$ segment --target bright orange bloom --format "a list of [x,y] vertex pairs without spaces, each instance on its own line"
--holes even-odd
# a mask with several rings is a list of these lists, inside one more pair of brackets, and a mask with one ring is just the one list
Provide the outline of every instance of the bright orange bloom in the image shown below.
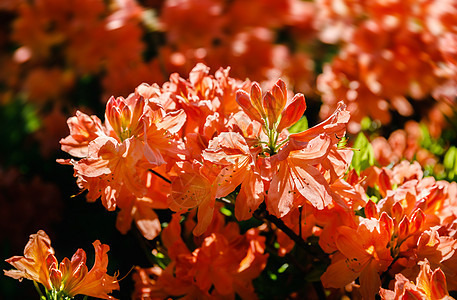
[[274,174],[269,191],[268,198],[268,209],[277,216],[281,217],[288,213],[293,207],[299,205],[295,200],[297,192],[304,196],[312,205],[319,209],[322,209],[330,204],[332,200],[330,188],[324,177],[314,165],[318,164],[328,155],[331,145],[331,140],[327,135],[322,135],[310,141],[306,147],[298,151],[291,151],[285,160],[279,161],[278,168],[278,173]]
[[339,227],[336,234],[335,243],[339,251],[333,256],[332,263],[328,268],[321,278],[324,287],[342,288],[359,277],[360,283],[360,291],[364,299],[372,299],[379,290],[381,283],[379,274],[387,270],[393,259],[387,246],[390,239],[390,235],[377,219],[366,219],[359,225],[358,230],[344,226]]
[[306,103],[303,94],[296,94],[289,102],[287,99],[287,91],[285,83],[280,78],[270,91],[266,92],[262,98],[262,92],[259,85],[255,83],[252,84],[250,94],[242,90],[237,91],[236,100],[245,113],[253,120],[257,121],[265,125],[269,130],[273,130],[279,134],[285,129],[296,123],[302,116],[306,108]]
[[61,147],[63,151],[68,152],[70,155],[81,158],[89,156],[88,150],[88,146],[90,142],[100,136],[106,136],[105,130],[99,118],[94,115],[90,116],[79,111],[76,111],[76,116],[70,117],[67,121],[68,126],[70,130],[70,135],[65,138],[60,140]]
[[291,134],[288,143],[278,151],[277,155],[271,158],[272,164],[278,172],[273,174],[268,196],[267,208],[273,213],[280,217],[288,213],[293,207],[297,207],[303,203],[296,201],[299,193],[316,208],[321,209],[328,206],[332,201],[332,192],[329,184],[341,177],[348,168],[351,155],[348,156],[346,151],[335,148],[339,138],[344,136],[349,116],[344,104],[340,103],[338,108],[331,117],[319,124],[309,129],[299,133]]
[[176,72],[170,76],[170,81],[164,84],[159,97],[161,105],[167,110],[176,110],[181,108],[185,111],[187,118],[183,130],[186,134],[189,132],[203,134],[206,138],[211,139],[215,133],[226,131],[225,125],[226,121],[230,114],[238,112],[240,109],[235,100],[235,92],[239,89],[245,88],[246,83],[242,81],[229,77],[229,68],[216,71],[214,76],[209,74],[209,68],[203,64],[199,63],[190,71],[188,80],[181,78]]
[[[170,209],[177,212],[181,212],[198,207],[198,215],[197,213],[198,223],[193,231],[194,235],[198,236],[204,233],[212,221],[214,214],[216,197],[215,196],[215,189],[213,184],[217,174],[207,171],[212,169],[194,161],[194,165],[187,162],[178,165],[178,176],[172,179],[170,198],[171,200]],[[220,171],[220,169],[216,167],[216,172]]]
[[5,260],[18,270],[4,271],[6,275],[19,280],[25,278],[43,284],[47,291],[53,291],[63,296],[73,297],[79,294],[105,299],[116,299],[109,295],[113,290],[119,290],[119,285],[116,276],[110,276],[106,274],[107,271],[109,246],[100,243],[98,240],[93,243],[95,250],[95,263],[89,272],[86,263],[86,254],[82,249],[78,249],[71,259],[65,258],[59,265],[52,248],[50,239],[44,231],[40,230],[36,234],[32,234],[24,250],[24,256],[15,256]]
[[[337,57],[329,64],[324,67],[324,72],[318,77],[318,89],[324,94],[321,114],[328,115],[337,102],[343,99],[354,117],[348,131],[355,132],[360,129],[357,123],[366,115],[385,124],[391,121],[390,108],[405,116],[413,114],[413,107],[407,97],[418,100],[423,99],[450,78],[456,79],[456,70],[453,66],[454,47],[455,21],[451,16],[455,11],[455,4],[451,1],[395,1],[387,5],[382,1],[340,1],[336,6],[332,1],[322,0],[317,2],[318,9],[317,26],[322,28],[321,36],[326,42],[333,43],[343,39],[343,45]],[[416,20],[415,25],[411,26],[411,19]],[[456,92],[450,92],[454,96]]]
[[[172,198],[177,205],[171,208],[176,211],[198,207],[198,229],[194,233],[202,233],[211,221],[215,199],[227,196],[240,186],[235,205],[235,214],[238,220],[247,220],[264,200],[268,188],[267,209],[278,217],[283,217],[291,210],[309,201],[314,207],[321,209],[329,205],[335,198],[341,205],[346,206],[342,198],[343,194],[354,194],[351,187],[338,181],[347,170],[352,154],[351,150],[339,149],[335,146],[344,134],[349,115],[342,103],[332,116],[323,122],[303,132],[289,135],[287,129],[301,118],[306,107],[304,96],[297,93],[292,99],[288,99],[286,86],[282,80],[278,80],[271,90],[263,95],[258,83],[252,83],[250,94],[241,89],[236,92],[236,101],[243,111],[231,115],[226,126],[229,131],[220,133],[207,142],[202,137],[199,143],[194,134],[189,134],[192,149],[203,152],[199,155],[195,155],[191,174],[181,174],[172,184]],[[341,196],[331,190],[330,184],[340,191]],[[302,194],[301,199],[296,193]],[[204,79],[204,73],[199,75]],[[362,201],[359,195],[358,200]]]
[[[438,159],[429,151],[421,147],[420,142],[423,138],[419,123],[412,121],[408,121],[405,125],[404,131],[403,129],[394,131],[387,140],[383,137],[377,137],[371,141],[375,156],[376,161],[382,166],[386,166],[392,163],[398,163],[401,159],[405,158],[409,161],[417,160],[421,166],[435,165]],[[440,110],[440,114],[442,118],[442,114]],[[438,115],[435,119],[439,119]]]
[[415,284],[400,273],[395,275],[396,282],[394,291],[384,289],[380,288],[380,293],[381,299],[390,300],[426,299],[433,300],[450,300],[455,298],[450,297],[447,288],[445,275],[439,267],[432,272],[428,260],[426,260],[419,263],[420,265],[420,271]]
[[[265,238],[259,235],[259,230],[251,229],[241,236],[236,223],[220,224],[213,224],[213,232],[206,232],[200,241],[194,251],[189,250],[181,236],[181,226],[179,222],[180,216],[176,214],[168,226],[162,233],[162,242],[168,251],[168,255],[171,261],[165,270],[138,270],[140,276],[136,278],[136,297],[144,299],[163,299],[170,296],[182,296],[186,299],[233,299],[237,293],[242,299],[257,299],[251,281],[258,276],[265,266],[268,255],[263,253],[265,248],[264,242]],[[216,215],[213,222],[221,222]],[[155,279],[151,279],[147,274],[154,275]]]
[[264,198],[264,186],[261,178],[259,169],[256,165],[256,160],[257,152],[261,149],[250,149],[246,141],[240,134],[232,132],[221,133],[221,134],[210,141],[208,149],[203,152],[203,158],[213,163],[220,164],[223,168],[215,180],[216,197],[222,197],[226,196],[236,189],[237,186],[241,185],[240,191],[236,199],[235,214],[238,220],[245,220],[250,218],[253,212],[262,202]]
[[167,208],[165,195],[170,187],[152,176],[151,168],[165,175],[166,171],[163,167],[167,162],[184,158],[185,151],[181,141],[175,138],[175,134],[179,131],[186,119],[183,109],[170,112],[165,112],[158,100],[159,91],[145,85],[140,85],[135,91],[126,98],[120,97],[116,98],[111,97],[107,103],[104,126],[96,116],[90,117],[78,111],[76,117],[69,118],[70,135],[66,138],[61,140],[62,149],[82,159],[78,161],[74,160],[59,161],[63,163],[73,165],[78,182],[79,187],[88,191],[87,200],[94,201],[100,197],[105,208],[112,211],[119,207],[121,210],[118,215],[116,226],[122,233],[126,233],[130,228],[132,221],[136,222],[137,226],[146,238],[153,239],[160,231],[160,224],[153,208]]

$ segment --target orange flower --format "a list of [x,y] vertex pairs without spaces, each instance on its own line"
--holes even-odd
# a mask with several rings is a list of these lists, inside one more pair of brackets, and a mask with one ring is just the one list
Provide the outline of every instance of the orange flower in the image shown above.
[[167,208],[165,194],[170,188],[151,176],[152,172],[165,174],[166,170],[161,165],[165,166],[168,160],[177,160],[183,158],[185,153],[182,142],[175,138],[175,134],[179,131],[186,119],[186,115],[182,109],[166,113],[160,104],[156,103],[159,91],[145,85],[140,85],[135,91],[126,98],[120,97],[116,98],[111,97],[107,104],[104,126],[97,117],[77,112],[76,117],[69,118],[70,135],[61,141],[62,149],[82,159],[78,161],[72,160],[59,160],[60,163],[73,165],[78,182],[79,187],[88,190],[87,200],[94,201],[100,197],[105,208],[112,211],[119,207],[121,210],[118,215],[116,226],[122,233],[126,233],[130,228],[133,219],[142,233],[148,239],[153,239],[160,231],[160,224],[153,208]]
[[217,177],[214,183],[216,190],[216,197],[222,197],[226,196],[236,189],[237,186],[241,185],[240,191],[236,199],[235,214],[238,220],[245,220],[250,218],[253,212],[262,202],[264,198],[264,186],[258,169],[256,165],[256,156],[259,149],[252,151],[247,144],[246,140],[238,133],[230,132],[224,132],[210,141],[208,149],[203,152],[203,157],[210,162],[223,165],[224,167]]
[[[194,163],[185,162],[176,166],[178,176],[172,179],[170,198],[171,200],[170,207],[173,211],[180,212],[197,207],[198,207],[198,223],[193,232],[196,237],[203,234],[210,224],[213,218],[216,198],[214,185],[213,184],[218,173],[211,172],[207,172],[212,170],[210,166],[205,169],[206,165],[202,165],[194,160]],[[216,172],[220,172],[220,168],[215,167]]]
[[50,239],[44,231],[40,230],[36,234],[32,234],[24,250],[24,256],[15,256],[5,260],[18,270],[4,271],[6,275],[19,280],[25,278],[42,284],[46,289],[47,293],[55,293],[61,297],[67,296],[72,297],[81,294],[104,299],[116,299],[108,294],[115,290],[119,289],[119,285],[116,276],[110,276],[106,274],[108,262],[107,252],[109,251],[109,246],[102,244],[98,240],[93,243],[95,250],[95,264],[89,272],[86,263],[86,254],[82,249],[78,249],[71,259],[65,258],[59,265],[52,248]]
[[[169,257],[171,261],[163,271],[155,269],[149,270],[138,269],[139,275],[136,279],[136,297],[144,299],[163,299],[169,296],[182,296],[186,299],[234,299],[236,293],[243,299],[257,299],[251,280],[259,276],[265,266],[268,255],[264,254],[265,244],[265,238],[259,235],[259,229],[249,229],[244,235],[239,234],[239,229],[236,223],[220,224],[214,224],[221,221],[216,214],[214,219],[212,228],[215,232],[206,232],[198,246],[194,251],[189,250],[181,236],[180,216],[176,213],[168,226],[164,230],[162,236],[163,245],[167,248]],[[156,279],[147,278],[147,274],[155,275]]]
[[304,196],[315,208],[322,209],[332,203],[331,190],[326,180],[319,170],[314,166],[321,162],[329,153],[331,145],[331,139],[325,135],[321,135],[310,141],[307,146],[300,150],[290,152],[287,158],[278,163],[278,173],[274,174],[271,184],[268,196],[268,209],[277,216],[282,217],[288,213],[292,208],[298,205],[295,194],[297,192]]
[[394,291],[384,289],[380,288],[380,293],[381,299],[403,300],[410,299],[419,299],[442,300],[450,300],[455,298],[450,297],[446,285],[446,277],[440,268],[435,269],[432,273],[428,259],[420,263],[420,271],[415,284],[409,280],[403,275],[400,273],[395,275],[396,282]]
[[105,136],[105,130],[99,118],[94,115],[90,116],[79,111],[76,111],[76,116],[70,117],[67,121],[68,126],[70,130],[70,135],[65,138],[60,140],[61,147],[63,151],[68,152],[70,155],[81,158],[88,156],[88,146],[90,142],[100,136]]
[[[293,207],[297,207],[303,203],[298,202],[295,195],[299,193],[316,208],[321,209],[328,206],[332,201],[332,192],[327,179],[331,183],[343,175],[347,169],[351,154],[345,150],[336,149],[336,145],[340,137],[344,136],[349,115],[344,104],[339,103],[338,109],[325,121],[303,132],[291,134],[288,143],[275,155],[271,157],[272,164],[278,171],[273,175],[268,196],[267,208],[276,215],[281,217],[288,213]],[[284,111],[288,110],[287,106]]]
[[378,220],[374,219],[367,219],[359,225],[358,230],[341,225],[336,234],[335,243],[339,251],[334,256],[331,264],[321,278],[324,287],[330,287],[341,288],[358,278],[360,281],[360,290],[364,299],[372,299],[379,290],[381,283],[379,273],[386,271],[393,259],[387,246],[390,239],[390,234],[383,228]]

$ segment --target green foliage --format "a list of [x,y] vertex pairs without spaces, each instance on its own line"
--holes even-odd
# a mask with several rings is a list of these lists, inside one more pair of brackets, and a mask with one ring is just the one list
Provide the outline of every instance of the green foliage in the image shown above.
[[2,129],[0,132],[0,139],[2,142],[2,147],[0,147],[0,161],[3,166],[16,165],[25,174],[30,167],[30,161],[40,156],[37,147],[34,146],[35,142],[32,135],[42,126],[36,109],[33,104],[25,102],[23,99],[18,98],[10,102],[0,106],[0,125]]
[[451,146],[447,151],[444,156],[443,164],[446,172],[447,178],[449,180],[455,180],[457,177],[457,149],[455,146]]
[[38,115],[36,110],[32,104],[29,103],[24,105],[22,113],[22,117],[24,120],[24,127],[26,132],[28,133],[32,133],[38,130],[41,126],[41,122]]
[[295,124],[291,126],[288,130],[291,133],[295,133],[302,132],[308,129],[308,121],[306,117],[304,116],[303,115]]
[[381,126],[380,122],[379,121],[375,121],[371,119],[367,116],[365,116],[361,121],[361,128],[363,132],[374,132],[380,128]]
[[441,139],[437,140],[432,138],[426,125],[422,123],[421,122],[420,127],[422,136],[421,145],[424,148],[428,150],[432,153],[438,156],[439,156],[443,154],[445,150],[444,141]]
[[220,212],[224,215],[228,217],[231,217],[233,214],[233,212],[225,207],[221,207]]
[[359,133],[354,143],[355,152],[351,163],[351,167],[359,173],[363,170],[375,164],[375,160],[374,153],[373,149],[370,143],[363,133]]

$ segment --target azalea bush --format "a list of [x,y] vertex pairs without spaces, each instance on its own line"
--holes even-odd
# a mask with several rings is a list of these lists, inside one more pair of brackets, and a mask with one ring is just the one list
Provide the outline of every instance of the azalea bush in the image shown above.
[[[23,297],[12,279],[27,279],[41,299],[105,298],[164,299],[453,299],[457,292],[457,123],[454,106],[457,93],[457,5],[445,0],[393,2],[373,1],[197,1],[110,1],[86,0],[76,4],[52,0],[12,1],[0,4],[0,12],[12,31],[2,30],[4,46],[0,62],[10,74],[0,78],[1,115],[10,133],[3,136],[7,143],[0,167],[1,204],[11,212],[4,214],[2,227],[16,236],[5,244],[4,285],[8,297]],[[96,256],[87,258],[83,248],[93,241]],[[23,256],[13,256],[24,243],[30,234]]]

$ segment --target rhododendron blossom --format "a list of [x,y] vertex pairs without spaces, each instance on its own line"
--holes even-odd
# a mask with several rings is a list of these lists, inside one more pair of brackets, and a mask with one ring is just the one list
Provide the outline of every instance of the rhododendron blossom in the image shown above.
[[[201,168],[196,178],[203,176],[207,186],[211,185],[211,191],[201,196],[207,200],[194,200],[195,206],[199,207],[199,228],[194,234],[201,234],[205,228],[202,223],[208,224],[212,216],[211,212],[216,198],[225,197],[241,185],[235,201],[235,214],[238,220],[249,219],[262,202],[266,201],[268,210],[279,217],[284,216],[292,208],[304,204],[294,195],[298,192],[317,209],[322,209],[333,201],[331,188],[329,184],[343,175],[348,166],[346,154],[342,154],[345,150],[336,148],[336,144],[345,133],[345,125],[348,121],[349,116],[342,103],[338,110],[327,120],[306,131],[288,136],[287,128],[296,123],[304,113],[306,107],[303,94],[298,94],[288,101],[286,85],[282,80],[278,80],[271,90],[263,94],[257,82],[252,84],[250,94],[241,89],[237,91],[236,100],[243,112],[247,115],[249,122],[237,113],[227,119],[234,124],[209,141],[200,158]],[[220,168],[217,176],[210,178],[202,174],[208,165],[204,160]],[[173,191],[171,198],[178,206],[182,201],[178,199],[179,191]],[[214,199],[207,199],[211,194]],[[175,180],[181,180],[178,175]],[[341,169],[337,173],[334,169]]]
[[15,256],[5,260],[16,268],[15,270],[4,271],[5,275],[20,280],[24,278],[34,281],[43,285],[46,290],[46,295],[55,295],[56,299],[60,299],[64,297],[68,297],[72,298],[79,294],[105,299],[116,299],[109,294],[114,290],[118,290],[119,286],[116,275],[110,277],[107,273],[108,260],[107,253],[110,250],[108,245],[101,244],[98,240],[93,243],[95,250],[95,261],[93,266],[90,271],[86,265],[86,254],[82,249],[78,249],[71,259],[65,258],[59,264],[54,254],[50,239],[44,231],[40,230],[36,234],[32,234],[24,250],[24,256]]
[[421,263],[420,272],[416,280],[416,284],[408,279],[400,273],[395,276],[396,281],[394,291],[383,289],[380,290],[381,299],[429,299],[433,300],[438,299],[455,299],[450,297],[447,289],[445,276],[441,269],[437,268],[433,272],[430,267],[429,262],[426,260]]
[[170,296],[183,296],[190,299],[218,299],[233,298],[236,292],[242,299],[256,299],[251,282],[262,270],[265,266],[268,255],[263,253],[265,248],[264,243],[265,239],[259,235],[259,231],[254,229],[250,230],[243,235],[239,234],[238,226],[234,223],[225,224],[221,219],[222,215],[218,214],[213,222],[213,233],[208,233],[196,249],[191,251],[181,238],[181,228],[177,214],[162,234],[162,240],[171,261],[165,270],[159,269],[137,269],[136,280],[136,298],[152,299]]

